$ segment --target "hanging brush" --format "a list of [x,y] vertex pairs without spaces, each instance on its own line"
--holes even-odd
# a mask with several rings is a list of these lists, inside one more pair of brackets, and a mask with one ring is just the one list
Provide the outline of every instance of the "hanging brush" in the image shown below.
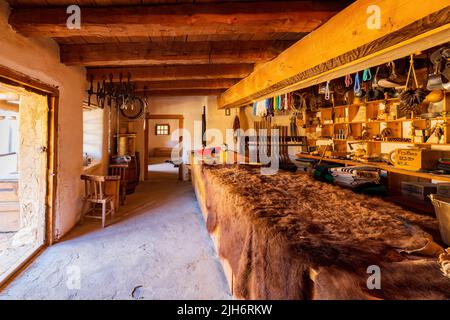
[[[400,101],[399,110],[404,113],[408,113],[415,112],[419,111],[421,103],[424,101],[429,92],[429,91],[425,89],[419,88],[417,79],[414,67],[414,56],[412,53],[410,56],[410,65],[408,73],[406,82],[405,89],[400,95]],[[409,87],[411,75],[412,74],[414,80],[415,88],[412,83]]]

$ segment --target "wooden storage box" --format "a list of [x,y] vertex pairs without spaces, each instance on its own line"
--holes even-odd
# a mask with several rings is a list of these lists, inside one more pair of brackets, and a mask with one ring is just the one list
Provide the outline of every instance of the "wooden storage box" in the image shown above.
[[424,169],[436,169],[438,163],[438,159],[446,156],[449,153],[445,151],[425,149],[399,148],[394,151],[394,165],[399,168],[416,171]]
[[432,194],[437,192],[437,184],[426,182],[410,182],[404,181],[401,183],[402,189],[402,195],[414,197],[421,200],[426,200],[428,195]]
[[437,186],[437,194],[441,196],[450,197],[450,183],[438,183]]
[[348,155],[348,152],[344,151],[326,151],[325,153],[325,157],[344,157]]

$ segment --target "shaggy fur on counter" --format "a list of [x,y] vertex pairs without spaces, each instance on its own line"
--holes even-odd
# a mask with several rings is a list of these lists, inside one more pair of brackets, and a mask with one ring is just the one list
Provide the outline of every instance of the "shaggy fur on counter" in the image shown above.
[[[436,260],[441,249],[438,245],[431,256],[417,255],[434,243],[428,231],[435,232],[437,227],[435,219],[413,213],[375,197],[364,196],[336,186],[316,181],[307,175],[282,172],[272,176],[261,175],[259,169],[242,165],[224,166],[212,166],[204,165],[202,171],[206,192],[207,224],[208,231],[212,232],[220,225],[219,255],[228,260],[233,270],[233,294],[239,298],[254,299],[450,299],[450,280],[442,275]],[[366,284],[369,276],[367,269],[371,264],[381,267],[381,289],[368,289]]]

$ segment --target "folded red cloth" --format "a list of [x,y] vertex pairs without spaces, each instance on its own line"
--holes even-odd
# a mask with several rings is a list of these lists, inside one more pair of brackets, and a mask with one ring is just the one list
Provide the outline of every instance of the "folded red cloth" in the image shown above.
[[201,149],[196,151],[196,154],[200,156],[211,156],[213,150],[214,150],[216,154],[220,153],[221,149],[220,147],[212,147],[214,148],[209,148]]

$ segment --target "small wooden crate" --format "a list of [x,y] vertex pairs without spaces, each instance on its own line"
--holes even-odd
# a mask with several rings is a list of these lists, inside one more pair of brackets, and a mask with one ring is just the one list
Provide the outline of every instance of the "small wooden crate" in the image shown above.
[[394,165],[399,168],[416,171],[424,169],[436,169],[438,163],[438,159],[446,156],[449,152],[437,150],[423,149],[416,149],[400,148],[395,150],[395,160]]
[[437,194],[441,196],[450,197],[450,183],[438,183],[437,186]]
[[432,194],[437,192],[437,184],[432,183],[428,182],[414,182],[404,181],[401,183],[402,187],[402,194],[406,196],[410,196],[421,200],[426,200],[428,195]]
[[325,153],[325,157],[344,157],[348,155],[348,152],[344,151],[326,151]]

